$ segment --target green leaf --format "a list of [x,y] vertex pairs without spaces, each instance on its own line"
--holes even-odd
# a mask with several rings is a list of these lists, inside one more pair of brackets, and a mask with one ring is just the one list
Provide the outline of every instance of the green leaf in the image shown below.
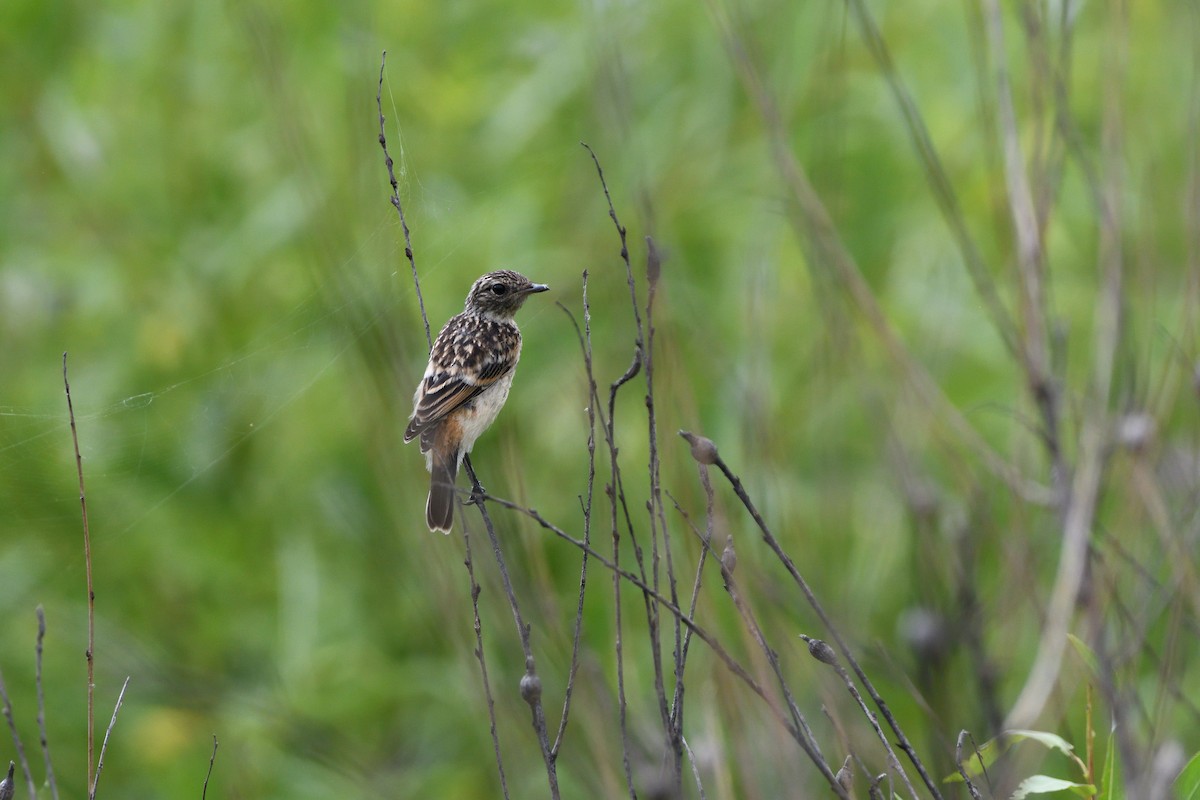
[[1175,784],[1181,800],[1198,800],[1200,796],[1200,752],[1192,757],[1176,779]]
[[1050,749],[1058,750],[1068,756],[1074,756],[1074,746],[1061,737],[1052,733],[1040,731],[1017,729],[1006,732],[1002,735],[1011,737],[1016,740],[1027,739],[1038,742]]
[[1099,676],[1098,660],[1094,652],[1083,640],[1072,634],[1068,634],[1068,639],[1073,646],[1077,654],[1086,665],[1093,676]]
[[[973,751],[962,764],[963,769],[972,780],[979,778],[1010,746],[1013,742],[1002,735],[986,742]],[[943,783],[961,783],[965,781],[962,774],[957,771],[943,778]]]
[[1067,790],[1082,797],[1089,797],[1095,793],[1095,787],[1089,784],[1083,784],[1043,775],[1035,775],[1026,779],[1021,783],[1010,797],[1010,800],[1021,800],[1031,795],[1049,793]]
[[1115,745],[1115,725],[1109,735],[1105,756],[1105,761],[1100,788],[1100,795],[1106,800],[1124,800],[1124,794],[1123,787],[1117,781],[1116,759],[1117,757]]
[[[963,762],[963,767],[972,780],[983,775],[985,769],[989,767],[1005,752],[1014,745],[1023,740],[1029,740],[1037,742],[1049,749],[1058,750],[1069,757],[1077,763],[1081,763],[1075,754],[1073,745],[1058,735],[1049,732],[1021,729],[1014,729],[1005,732],[983,744]],[[944,783],[963,782],[962,774],[955,772],[943,779]]]

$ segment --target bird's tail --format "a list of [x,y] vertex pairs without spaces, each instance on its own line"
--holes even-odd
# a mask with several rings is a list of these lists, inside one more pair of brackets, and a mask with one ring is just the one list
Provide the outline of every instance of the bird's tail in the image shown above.
[[429,495],[427,499],[426,514],[427,524],[431,531],[440,531],[448,535],[451,530],[454,510],[455,482],[458,469],[458,460],[455,454],[450,454],[450,458],[445,458],[433,449],[430,465],[431,478]]

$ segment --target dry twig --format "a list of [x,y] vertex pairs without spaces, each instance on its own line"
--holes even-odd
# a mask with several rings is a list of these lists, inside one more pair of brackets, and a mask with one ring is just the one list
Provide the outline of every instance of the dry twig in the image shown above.
[[102,742],[94,777],[89,789],[89,800],[95,800],[97,788],[104,762],[104,758],[111,733],[116,723],[117,719],[130,678],[126,677],[115,704],[114,710]]
[[43,754],[46,771],[46,779],[51,791],[51,796],[56,800],[59,796],[49,748],[45,714],[45,700],[42,676],[43,652],[43,645],[46,629],[44,608],[39,604],[36,608],[38,628],[35,651],[36,655],[35,681],[38,707],[37,720],[40,737],[40,743]]
[[518,632],[525,659],[525,674],[521,681],[521,695],[531,707],[532,722],[542,753],[552,799],[559,800],[559,790],[555,755],[551,749],[541,697],[541,683],[537,672],[530,639],[530,627],[524,620],[492,520],[484,502],[488,497],[479,481],[469,457],[464,458],[463,464],[472,486],[471,503],[477,507],[489,537],[508,601]]
[[213,736],[213,747],[210,756],[208,768],[202,789],[202,800],[206,800],[207,790],[214,766],[218,747],[218,741],[215,733]]
[[[30,799],[36,797],[36,789],[33,777],[21,738],[17,729],[9,696],[7,692],[2,672],[0,672],[0,701],[3,705],[3,712],[10,730],[16,754],[26,780]],[[10,781],[13,771],[10,765],[9,776]]]
[[413,251],[410,232],[399,194],[398,182],[394,172],[394,163],[388,150],[385,132],[385,119],[382,109],[381,95],[386,61],[386,51],[382,51],[381,62],[376,98],[379,121],[379,131],[378,140],[385,157],[385,162],[392,191],[390,201],[397,211],[405,241],[405,254],[410,264],[412,277],[424,326],[428,348],[433,347],[429,321],[426,313]]
[[78,478],[79,494],[82,516],[88,615],[88,639],[85,653],[87,665],[87,786],[94,786],[95,782],[93,767],[95,755],[94,746],[94,692],[95,688],[94,675],[95,596],[93,588],[92,566],[89,528],[83,470],[76,424],[67,371],[67,353],[64,351],[62,361],[63,382],[67,401]]

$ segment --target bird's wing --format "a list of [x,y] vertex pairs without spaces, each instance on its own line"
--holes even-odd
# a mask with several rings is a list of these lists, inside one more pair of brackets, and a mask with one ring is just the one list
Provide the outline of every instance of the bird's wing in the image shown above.
[[[439,335],[433,349],[429,366],[416,394],[413,413],[404,434],[404,442],[410,441],[474,398],[508,373],[514,368],[519,350],[497,340],[495,331],[480,331],[475,325],[463,324],[453,327],[453,319]],[[492,335],[483,338],[494,346],[480,346],[480,336],[486,333]],[[519,343],[519,333],[515,341]]]
[[457,409],[469,402],[513,368],[511,361],[489,363],[478,373],[472,374],[450,371],[440,371],[423,379],[419,400],[405,432],[404,441],[410,441],[431,425],[435,424]]

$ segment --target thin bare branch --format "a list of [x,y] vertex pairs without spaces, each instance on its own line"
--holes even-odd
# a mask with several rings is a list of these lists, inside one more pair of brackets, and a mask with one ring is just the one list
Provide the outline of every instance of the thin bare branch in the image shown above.
[[[878,692],[861,666],[838,629],[833,623],[788,554],[783,549],[763,518],[739,479],[726,464],[714,447],[711,456],[713,462],[726,477],[734,491],[758,526],[764,540],[784,566],[836,644],[839,650],[897,737],[899,745],[906,753],[934,798],[941,800],[941,794],[936,783],[928,773],[923,763],[884,699]],[[696,437],[681,430],[680,435],[689,441]]]
[[838,661],[836,653],[823,641],[801,634],[800,637],[808,646],[810,654],[816,659],[832,667],[846,686],[847,690],[868,720],[887,753],[888,762],[892,769],[898,772],[914,800],[916,800],[917,792],[880,725],[875,715],[862,698],[850,675]]
[[208,768],[202,789],[202,800],[206,800],[207,790],[214,766],[218,747],[218,740],[215,734],[213,736],[213,746],[210,757]]
[[[595,479],[596,417],[594,400],[596,395],[593,369],[588,290],[588,273],[585,269],[582,274],[582,295],[584,326],[582,331],[570,310],[559,304],[574,326],[581,349],[589,384],[587,411],[589,427],[587,442],[588,460],[588,475],[585,498],[582,502],[583,510],[584,542],[590,546]],[[583,612],[588,570],[588,554],[586,550],[582,554],[575,618],[573,628],[571,659],[559,725],[551,751],[556,759],[559,754],[568,721],[575,680],[578,671],[583,621]]]
[[479,664],[489,719],[489,731],[492,741],[503,797],[508,800],[509,796],[507,781],[497,727],[494,698],[490,688],[490,680],[484,650],[481,619],[479,613],[479,596],[482,590],[475,578],[471,545],[470,532],[464,524],[463,528],[464,550],[464,564],[468,573],[473,613],[473,628],[476,640],[475,656]]
[[544,711],[541,701],[541,686],[530,641],[530,627],[524,621],[493,523],[485,503],[488,498],[473,468],[470,457],[466,456],[462,462],[472,485],[471,503],[477,507],[489,537],[505,591],[519,635],[525,659],[525,674],[521,681],[521,692],[531,709],[533,726],[540,745],[547,774],[551,796],[555,800],[560,798],[555,756],[551,749]]
[[974,800],[982,800],[981,796],[966,770],[963,757],[964,743],[969,737],[975,757],[978,759],[986,779],[986,765],[979,750],[969,732],[964,729],[960,733],[956,743],[955,759],[958,770]]
[[[795,727],[802,735],[801,747],[824,774],[834,775],[832,768],[827,762],[813,733],[795,701],[793,694],[785,676],[777,654],[767,641],[766,636],[751,607],[740,591],[734,576],[733,564],[722,556],[718,556],[712,548],[711,537],[711,522],[713,495],[706,459],[702,457],[697,459],[702,483],[705,489],[709,520],[707,535],[702,535],[692,527],[702,546],[702,564],[704,555],[710,554],[720,566],[724,586],[747,630],[766,658],[773,672]],[[693,435],[689,440],[695,452],[701,452],[707,444],[711,446],[711,440]],[[676,727],[681,730],[681,724],[677,722]],[[683,694],[677,691],[677,698]]]
[[[660,560],[665,563],[667,585],[670,597],[675,606],[679,605],[677,582],[674,569],[669,529],[663,507],[654,378],[654,303],[661,271],[662,258],[652,238],[646,236],[646,275],[647,289],[645,311],[646,336],[643,373],[646,387],[645,404],[647,419],[649,458],[648,462],[649,492],[648,511],[652,549],[652,561],[655,586],[659,587]],[[682,728],[673,722],[674,711],[664,687],[658,692],[661,716],[671,753],[675,791],[682,792],[683,749],[682,744]],[[684,681],[682,650],[683,625],[676,618],[673,622],[674,645],[672,655],[676,687],[682,686]],[[677,689],[675,697],[681,697],[681,692]]]
[[[654,407],[652,342],[654,333],[652,319],[653,304],[661,268],[661,258],[651,238],[647,237],[647,299],[645,309],[645,327],[638,302],[636,285],[627,242],[627,231],[617,215],[601,164],[596,154],[587,143],[581,142],[593,161],[609,208],[609,215],[618,233],[636,331],[634,364],[642,367],[647,389],[645,397],[650,457],[648,469],[650,501],[647,508],[650,526],[650,560],[649,583],[656,591],[660,588],[661,561],[665,551],[667,562],[667,577],[672,597],[677,603],[676,584],[670,558],[659,480],[659,465],[657,449],[657,425]],[[677,790],[682,784],[682,746],[671,722],[672,712],[667,696],[662,658],[661,623],[658,606],[645,597],[651,657],[654,672],[654,685],[661,721],[671,757],[672,779]],[[681,628],[677,623],[674,627],[675,645],[673,651],[676,681],[680,680]],[[646,576],[642,550],[637,544],[626,508],[626,518],[640,571]],[[614,471],[614,486],[620,489],[622,504],[624,496],[617,470],[615,440],[608,436]],[[616,391],[626,380],[614,384],[610,396],[609,432],[612,425],[612,410]],[[663,545],[658,544],[660,534],[663,538]]]
[[[705,643],[730,671],[764,702],[772,715],[796,742],[807,752],[804,735],[784,713],[766,691],[750,674],[748,670],[729,654],[712,633],[699,624],[669,599],[654,589],[642,578],[605,557],[593,549],[589,548],[592,558],[614,574],[616,579],[628,582],[640,589],[644,595],[667,611]],[[529,517],[559,538],[583,550],[585,546],[582,541],[573,537],[549,521],[534,509],[521,506],[509,500],[491,495],[484,495],[485,499]],[[823,770],[821,761],[816,760],[815,764],[829,782],[832,789],[839,797],[846,798],[845,793],[827,766]]]
[[619,221],[604,174],[603,169],[594,151],[586,142],[580,142],[590,155],[597,170],[598,175],[609,209],[609,214],[618,233],[621,245],[620,256],[625,265],[627,281],[630,294],[636,329],[636,344],[640,353],[644,348],[644,338],[643,325],[636,290],[636,284],[633,274],[627,242],[627,230]]
[[398,184],[394,171],[394,163],[388,150],[385,132],[385,117],[383,113],[381,96],[386,62],[386,50],[381,53],[381,63],[376,97],[379,122],[379,130],[378,141],[383,151],[390,184],[392,191],[390,201],[397,211],[405,241],[405,254],[410,264],[412,277],[426,336],[428,349],[432,349],[432,340],[430,326],[425,308],[413,251],[410,232],[399,193]]
[[117,719],[130,678],[126,677],[118,697],[111,718],[103,739],[96,767],[95,775],[90,787],[89,800],[95,800],[98,783],[103,768],[104,758],[111,733],[116,723]]
[[46,629],[44,608],[39,604],[36,608],[38,627],[35,651],[36,664],[35,671],[35,681],[38,707],[37,720],[40,737],[40,743],[44,758],[46,773],[46,779],[51,791],[51,796],[56,800],[59,796],[49,748],[45,714],[45,702],[42,667],[43,663],[43,646]]
[[95,596],[93,586],[90,534],[83,471],[76,424],[67,371],[67,353],[63,352],[62,370],[77,471],[82,520],[88,615],[88,639],[85,654],[87,665],[87,786],[94,786],[95,782],[93,767],[95,755],[94,726],[94,644],[95,622]]
[[[611,482],[606,488],[609,504],[611,526],[610,535],[612,547],[614,615],[615,619],[615,655],[617,678],[619,727],[621,735],[624,775],[631,800],[636,800],[636,792],[633,783],[627,715],[628,710],[625,689],[622,604],[620,595],[621,585],[620,574],[617,570],[620,560],[620,526],[621,518],[618,512],[618,503],[624,514],[624,518],[638,562],[644,585],[646,576],[640,555],[640,549],[634,536],[632,522],[625,501],[614,431],[616,397],[621,387],[633,379],[641,368],[641,349],[635,349],[632,361],[624,374],[610,385],[608,399],[608,419],[601,418],[602,427],[609,456]],[[598,389],[592,384],[592,403],[599,403]]]
[[[27,783],[29,798],[36,798],[36,787],[23,744],[16,726],[11,703],[3,677],[0,671],[0,699],[3,705],[3,713],[6,719],[10,731],[18,761],[20,764]],[[9,775],[12,776],[12,770],[10,766]]]
[[[714,522],[713,513],[713,495],[711,482],[703,465],[698,465],[702,484],[706,494],[706,527],[703,533],[697,530],[680,504],[671,494],[667,492],[677,511],[691,528],[703,545],[698,560],[687,614],[694,618],[698,602],[704,569],[711,546]],[[683,707],[684,683],[681,679],[676,684],[671,710],[673,727],[682,737],[683,723]],[[693,634],[688,628],[684,634],[679,657],[679,673],[682,674],[685,667]]]

